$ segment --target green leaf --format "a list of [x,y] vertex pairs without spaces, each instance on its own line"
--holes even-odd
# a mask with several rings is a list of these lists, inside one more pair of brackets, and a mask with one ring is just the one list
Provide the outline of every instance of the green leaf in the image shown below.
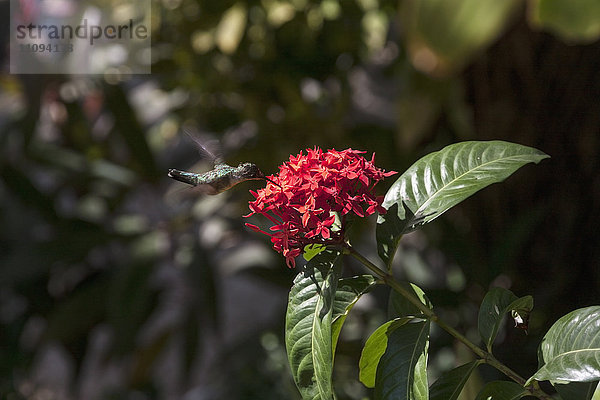
[[527,381],[527,385],[533,380],[543,381],[548,380],[554,383],[575,382],[588,382],[600,380],[600,306],[592,306],[576,310],[562,317],[552,326],[544,337],[538,351],[540,369]]
[[499,141],[479,142],[471,141],[450,145],[439,151],[427,155],[416,162],[399,177],[386,194],[383,205],[389,212],[379,216],[377,229],[378,251],[385,263],[389,266],[395,253],[400,236],[432,221],[449,209],[485,187],[504,180],[525,164],[532,162],[537,163],[549,156],[538,150],[517,144]]
[[[598,382],[596,381],[594,382],[571,382],[567,384],[555,384],[553,385],[556,390],[559,394],[562,400],[591,400],[593,397],[596,390],[597,392]],[[597,398],[600,399],[600,394],[599,392]]]
[[48,319],[47,326],[44,335],[44,340],[57,341],[67,343],[77,340],[82,337],[105,318],[106,312],[106,304],[109,292],[110,284],[110,280],[105,277],[97,277],[79,286],[67,297],[58,304],[53,307]]
[[486,384],[478,394],[475,400],[514,400],[519,399],[529,394],[529,392],[523,387],[514,382],[504,381],[494,381]]
[[140,122],[136,117],[138,115],[133,108],[123,88],[117,85],[110,85],[108,84],[104,86],[104,92],[106,96],[106,105],[110,110],[115,119],[115,126],[120,127],[117,131],[122,137],[132,158],[136,163],[136,170],[144,177],[156,181],[163,177],[163,171],[158,169],[156,162],[145,135],[144,130]]
[[22,170],[15,168],[10,163],[3,163],[0,169],[0,177],[5,187],[20,200],[23,204],[31,207],[32,211],[35,210],[40,212],[50,221],[54,221],[58,219],[56,212],[55,206],[51,197],[38,189]]
[[333,310],[332,339],[334,355],[341,329],[349,312],[361,296],[373,287],[376,283],[375,277],[369,275],[362,275],[349,278],[340,279],[338,283],[334,301]]
[[[394,318],[414,316],[422,316],[422,312],[417,307],[396,291],[392,290],[390,293],[390,297],[388,303],[388,318]],[[406,290],[413,294],[416,298],[420,299],[422,303],[433,310],[433,306],[421,288],[414,284],[406,282],[399,282]]]
[[326,246],[317,244],[312,244],[305,246],[303,252],[303,258],[307,261],[309,261],[314,257],[319,254],[323,251],[326,250]]
[[430,387],[430,400],[456,400],[460,394],[464,386],[468,380],[471,374],[483,361],[477,360],[457,367],[447,372],[438,378]]
[[333,399],[333,390],[331,380],[333,364],[332,325],[335,293],[338,280],[337,271],[341,257],[339,253],[327,251],[316,256],[307,264],[307,270],[297,276],[289,294],[285,335],[288,358],[292,371],[293,377],[303,399],[313,399],[326,400]]
[[575,43],[590,43],[596,41],[600,36],[600,3],[596,0],[572,0],[568,1],[560,0],[538,0],[531,3],[531,12],[529,13],[532,24],[555,33],[568,42]]
[[427,372],[427,355],[429,339],[430,322],[407,317],[390,321],[379,327],[368,339],[362,352],[359,364],[360,370],[359,379],[368,387],[375,387],[375,399],[428,399]]
[[478,322],[478,328],[480,335],[486,346],[489,352],[492,352],[492,346],[501,324],[504,320],[505,315],[511,311],[515,310],[520,317],[526,319],[529,313],[533,308],[533,298],[530,296],[525,296],[521,298],[517,298],[511,291],[503,288],[496,287],[489,290],[483,300],[479,311]]
[[155,307],[156,293],[149,281],[155,270],[149,267],[147,263],[128,263],[128,265],[119,269],[111,281],[106,302],[107,315],[106,319],[115,332],[113,347],[118,354],[125,354],[135,348],[136,339],[142,326],[149,317]]
[[359,365],[360,372],[359,377],[360,381],[366,386],[370,388],[375,387],[376,373],[379,362],[387,347],[388,340],[388,336],[392,334],[396,329],[412,320],[412,318],[398,318],[387,322],[374,331],[367,340],[361,354]]
[[[398,203],[391,204],[387,210],[387,213],[378,217],[376,231],[376,235],[378,255],[385,263],[389,270],[398,245],[402,235],[409,232],[414,229],[420,224],[422,224],[422,219],[417,221],[411,210],[406,207],[402,200]],[[407,221],[413,221],[413,225],[407,226]],[[403,214],[403,220],[398,217]],[[399,207],[403,209],[401,212],[398,211]]]
[[413,0],[402,1],[401,15],[405,33],[406,46],[411,60],[417,69],[436,76],[446,76],[468,63],[476,54],[487,46],[499,36],[510,21],[514,11],[518,10],[521,3],[517,0],[429,0],[425,1]]

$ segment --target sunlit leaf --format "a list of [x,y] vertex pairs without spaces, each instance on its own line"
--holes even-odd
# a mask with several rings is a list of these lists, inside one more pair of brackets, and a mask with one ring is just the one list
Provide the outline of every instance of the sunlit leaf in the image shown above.
[[430,387],[430,400],[456,400],[460,394],[464,386],[468,380],[471,374],[482,362],[478,360],[457,367],[445,373],[436,380]]
[[359,364],[360,370],[359,378],[366,387],[375,387],[375,399],[428,399],[428,393],[427,374],[426,370],[430,323],[422,320],[415,322],[415,318],[400,318],[388,322],[377,329],[368,339],[362,352]]
[[475,400],[517,400],[529,394],[529,392],[521,386],[516,383],[507,381],[494,381],[486,384],[478,394]]
[[576,310],[560,318],[549,330],[544,337],[538,352],[540,369],[527,381],[537,380],[539,381],[548,380],[554,383],[575,382],[592,382],[600,379],[600,306],[593,306]]
[[[332,397],[331,380],[331,371],[336,344],[342,327],[349,312],[359,298],[375,284],[375,279],[369,275],[340,279],[335,292],[332,309],[326,305],[333,289],[333,279],[337,276],[331,267],[325,282],[322,278],[323,265],[314,268],[314,272],[302,273],[297,277],[290,293],[290,299],[286,323],[286,345],[288,349],[288,356],[295,380],[303,398],[311,398],[326,399]],[[322,253],[312,259],[318,262],[333,263],[330,253]]]
[[339,253],[325,252],[313,258],[307,265],[307,271],[298,275],[290,292],[286,317],[286,328],[285,335],[288,358],[291,367],[294,380],[301,394],[303,399],[319,399],[326,400],[334,398],[331,379],[333,364],[332,327],[334,304],[334,299],[338,278],[334,267],[339,260]]
[[406,233],[432,221],[451,208],[485,187],[504,180],[525,164],[532,162],[536,163],[549,156],[538,150],[517,144],[500,141],[477,142],[471,141],[450,145],[437,152],[430,153],[416,162],[401,175],[386,194],[383,205],[390,212],[379,216],[377,229],[378,251],[388,266],[390,264],[401,236]]
[[530,295],[519,298],[510,291],[504,288],[494,287],[486,294],[479,310],[478,323],[479,333],[487,348],[491,352],[493,344],[501,324],[504,320],[507,313],[516,310],[521,318],[526,318],[533,307],[533,299]]
[[303,258],[307,261],[309,261],[318,254],[325,250],[326,246],[321,245],[317,244],[311,244],[306,246],[305,245],[303,252]]

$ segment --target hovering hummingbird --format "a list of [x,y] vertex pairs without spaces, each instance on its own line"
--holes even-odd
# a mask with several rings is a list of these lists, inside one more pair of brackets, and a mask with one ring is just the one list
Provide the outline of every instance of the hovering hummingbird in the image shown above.
[[220,156],[216,156],[204,145],[194,138],[194,135],[188,134],[198,145],[201,153],[213,162],[213,170],[203,173],[196,173],[172,169],[168,170],[168,176],[176,180],[196,187],[200,187],[205,194],[214,195],[221,193],[242,182],[249,180],[268,180],[265,176],[255,164],[249,162],[241,163],[236,167],[231,166],[224,162]]

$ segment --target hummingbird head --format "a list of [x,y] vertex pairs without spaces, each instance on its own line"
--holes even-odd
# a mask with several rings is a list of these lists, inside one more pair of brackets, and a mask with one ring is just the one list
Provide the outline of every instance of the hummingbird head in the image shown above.
[[256,165],[252,163],[247,162],[245,163],[241,163],[237,168],[237,173],[240,178],[250,179],[254,179],[256,180],[261,179],[265,179],[265,176]]

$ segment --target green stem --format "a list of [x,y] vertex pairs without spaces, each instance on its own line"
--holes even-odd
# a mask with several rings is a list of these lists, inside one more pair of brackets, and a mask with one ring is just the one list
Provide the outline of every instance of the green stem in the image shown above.
[[[475,344],[462,334],[452,327],[439,319],[435,312],[424,304],[409,291],[402,286],[391,274],[383,270],[371,262],[355,250],[352,246],[348,245],[345,249],[346,253],[351,255],[359,261],[382,280],[395,291],[400,294],[419,309],[427,318],[435,323],[459,341],[465,345],[486,363],[492,366],[523,387],[526,380],[514,371],[499,361],[490,353]],[[526,388],[532,395],[545,400],[550,400],[553,398],[538,387],[532,386]]]

